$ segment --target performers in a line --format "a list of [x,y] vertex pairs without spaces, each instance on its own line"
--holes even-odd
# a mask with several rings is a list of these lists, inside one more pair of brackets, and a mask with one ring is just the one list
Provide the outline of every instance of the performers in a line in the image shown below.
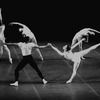
[[[72,42],[71,46],[65,45],[63,48],[64,51],[62,52],[59,50],[54,46],[50,43],[46,44],[48,45],[42,46],[37,45],[37,41],[36,38],[31,30],[25,25],[18,22],[11,22],[10,25],[17,24],[23,27],[18,29],[20,30],[18,31],[22,32],[23,37],[24,41],[17,43],[5,43],[5,38],[4,34],[5,26],[2,21],[1,7],[0,10],[0,58],[3,54],[3,47],[6,50],[9,58],[10,63],[12,64],[12,60],[11,56],[10,51],[7,46],[8,45],[17,45],[21,50],[23,58],[16,68],[15,71],[15,82],[9,85],[11,85],[18,86],[19,72],[21,70],[27,65],[25,64],[30,64],[31,66],[37,73],[42,80],[45,85],[47,82],[44,78],[36,63],[33,58],[31,52],[32,54],[32,48],[35,48],[39,54],[39,55],[42,61],[43,59],[43,57],[39,49],[42,48],[44,48],[50,46],[60,55],[65,58],[65,59],[70,60],[75,63],[73,65],[73,70],[72,74],[70,78],[66,83],[71,83],[74,77],[76,76],[78,68],[79,68],[81,61],[85,55],[95,49],[99,46],[100,46],[100,43],[99,43],[88,48],[84,50],[82,48],[82,43],[83,41],[88,42],[89,37],[89,33],[91,35],[95,35],[95,31],[96,33],[100,33],[100,32],[94,29],[89,28],[85,28],[76,33],[72,40]],[[79,46],[80,51],[78,52],[73,52],[73,49],[77,46]]]

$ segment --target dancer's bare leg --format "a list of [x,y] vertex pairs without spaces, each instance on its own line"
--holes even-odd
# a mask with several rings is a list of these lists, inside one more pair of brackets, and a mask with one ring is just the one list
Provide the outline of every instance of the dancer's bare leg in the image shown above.
[[[82,51],[82,41],[79,45],[79,50]],[[81,59],[85,59],[82,55]],[[78,43],[80,40],[79,38]]]
[[81,57],[84,56],[91,51],[95,49],[99,46],[100,46],[100,43],[99,43],[95,45],[90,47],[90,48],[87,49],[79,52]]
[[74,77],[76,76],[77,70],[79,66],[80,62],[75,62],[73,68],[73,72],[70,79],[65,83],[71,83]]
[[10,51],[6,45],[4,45],[4,47],[7,52],[9,59],[9,60],[12,65],[12,60]]
[[[80,53],[80,57],[84,56],[91,51],[95,49],[99,46],[100,46],[100,42],[99,44],[97,44],[85,50],[78,52]],[[76,74],[77,70],[79,66],[80,62],[75,62],[74,65],[73,72],[70,79],[65,83],[71,83]]]
[[[79,45],[80,51],[82,51],[82,41]],[[85,59],[82,55],[81,59]]]

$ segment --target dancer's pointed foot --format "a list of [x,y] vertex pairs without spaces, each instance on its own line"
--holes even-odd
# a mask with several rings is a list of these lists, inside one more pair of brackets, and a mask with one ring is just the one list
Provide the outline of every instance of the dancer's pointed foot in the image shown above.
[[12,64],[13,62],[12,63],[12,58],[9,58],[10,63]]
[[65,83],[71,83],[73,81],[69,80]]
[[44,79],[42,80],[44,84],[47,84],[47,81]]
[[18,81],[17,81],[14,83],[13,83],[9,85],[18,86]]
[[41,57],[40,58],[43,62],[43,57]]

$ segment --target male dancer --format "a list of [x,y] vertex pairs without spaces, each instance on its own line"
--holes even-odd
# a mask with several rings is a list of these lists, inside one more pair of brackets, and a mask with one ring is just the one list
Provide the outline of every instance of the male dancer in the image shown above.
[[[85,37],[86,38],[85,42],[88,42],[89,34],[91,35],[95,35],[95,33],[93,32],[100,33],[99,31],[89,28],[85,28],[76,33],[73,39],[72,38],[72,42],[71,46],[75,45],[77,41],[78,42],[81,40],[83,40],[81,39]],[[81,52],[82,50],[82,41],[79,45],[79,48]]]
[[[6,25],[2,24],[2,18],[1,11],[1,7],[0,10],[0,25],[1,23],[0,30],[0,41],[3,41],[5,44],[5,39],[4,34],[5,26]],[[12,60],[11,56],[10,51],[6,45],[0,45],[0,58],[3,54],[3,48],[6,50],[9,58],[10,63],[12,64]]]
[[49,45],[43,46],[39,46],[30,41],[30,44],[29,41],[28,43],[29,39],[28,37],[25,37],[25,41],[23,44],[22,42],[18,43],[7,43],[7,45],[18,45],[20,47],[22,54],[23,58],[19,64],[18,65],[16,69],[15,70],[15,83],[9,84],[11,85],[18,86],[18,85],[19,71],[25,67],[25,65],[29,63],[32,67],[33,69],[34,67],[34,69],[38,74],[39,76],[42,80],[45,85],[47,82],[44,78],[41,72],[38,68],[37,65],[33,59],[31,54],[32,48],[44,48],[48,46]]
[[67,45],[66,44],[63,48],[64,52],[59,51],[56,47],[52,46],[49,42],[49,44],[55,51],[66,59],[71,60],[73,62],[74,62],[73,68],[73,72],[70,79],[65,83],[71,83],[77,72],[77,70],[79,66],[82,59],[81,58],[91,51],[95,49],[99,46],[100,46],[100,43],[99,43],[95,45],[90,47],[90,48],[77,52],[72,52],[73,49],[83,41],[86,39],[83,39],[81,40],[73,46],[71,47],[70,47]]
[[[33,33],[26,25],[16,22],[12,22],[9,24],[14,25],[12,24],[17,24],[23,27],[18,29],[20,30],[18,31],[22,32],[22,33],[24,37],[27,36],[32,40],[32,42],[36,44],[37,46],[37,42],[36,38]],[[42,61],[43,59],[43,57],[39,49],[40,48],[36,48],[36,50],[38,53],[41,59]]]

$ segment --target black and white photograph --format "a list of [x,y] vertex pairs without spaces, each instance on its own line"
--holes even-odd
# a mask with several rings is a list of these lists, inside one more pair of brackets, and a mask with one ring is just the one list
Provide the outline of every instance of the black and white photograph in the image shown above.
[[0,63],[0,100],[100,100],[100,42],[100,8],[99,2],[75,1],[43,1],[30,2],[30,1],[12,1],[6,2],[0,4]]

